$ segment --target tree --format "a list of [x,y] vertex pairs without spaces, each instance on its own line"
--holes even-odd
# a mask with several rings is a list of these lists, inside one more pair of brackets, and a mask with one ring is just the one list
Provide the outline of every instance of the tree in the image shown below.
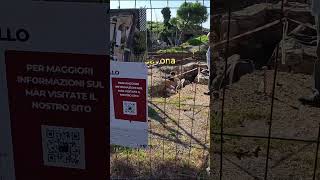
[[177,17],[174,17],[170,19],[169,23],[170,23],[173,30],[173,35],[172,39],[174,39],[174,45],[177,45],[178,44],[177,40],[178,40],[177,36],[178,38],[178,30],[180,29],[180,25],[181,23]]
[[181,32],[180,31],[180,35],[179,40],[181,40],[183,32],[190,31],[199,30],[199,28],[200,24],[204,22],[208,19],[208,15],[207,8],[201,4],[197,2],[195,3],[190,3],[186,2],[182,4],[177,11],[177,20],[174,21]]
[[199,3],[188,3],[186,2],[182,4],[177,11],[177,17],[185,23],[183,24],[192,25],[198,25],[204,22],[208,19],[208,15],[206,7]]
[[141,31],[137,32],[135,32],[133,40],[133,48],[134,52],[136,55],[140,55],[146,51],[146,36],[145,32]]
[[171,17],[171,12],[169,7],[166,7],[162,9],[161,12],[163,16],[164,20],[164,24],[165,26],[169,26],[169,22]]
[[170,45],[174,44],[172,42],[173,31],[173,27],[170,23],[171,15],[171,11],[169,7],[166,7],[162,9],[161,12],[163,16],[164,22],[163,20],[164,26],[165,29],[159,34],[160,39],[167,43],[168,44],[172,44]]
[[169,22],[172,26],[177,27],[178,27],[178,18],[176,17],[172,17],[174,18],[171,18]]

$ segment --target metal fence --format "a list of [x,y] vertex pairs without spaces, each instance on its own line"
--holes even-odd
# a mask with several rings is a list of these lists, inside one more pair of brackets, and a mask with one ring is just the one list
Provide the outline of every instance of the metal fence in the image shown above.
[[[153,43],[145,45],[148,47],[147,54],[134,55],[131,61],[148,61],[153,60],[158,61],[162,59],[175,59],[175,64],[166,63],[162,63],[155,65],[148,65],[148,89],[149,94],[148,98],[149,146],[147,149],[133,149],[116,146],[111,146],[110,165],[111,179],[207,179],[208,177],[206,170],[208,166],[209,130],[209,97],[203,93],[208,91],[208,85],[200,84],[195,76],[206,67],[205,53],[164,53],[160,54],[155,51],[160,49],[155,47]],[[111,4],[117,4],[120,10],[124,5],[126,10],[129,4],[122,4],[130,2],[134,4],[133,9],[138,9],[144,3],[143,8],[146,9],[149,18],[148,21],[157,21],[157,17],[163,16],[155,11],[167,7],[171,9],[176,9],[179,7],[169,7],[173,1],[163,1],[162,6],[153,7],[155,0],[148,0],[144,1],[134,0],[130,1],[116,0],[111,0]],[[191,82],[185,84],[181,89],[171,95],[163,94],[168,87],[169,76],[175,78],[179,81],[187,75]],[[182,2],[198,2],[203,4],[207,4],[207,0],[196,1],[182,0]],[[185,62],[194,64],[188,68]],[[174,77],[169,73],[173,71],[176,73]],[[209,13],[211,7],[207,7]],[[152,23],[150,29],[152,33]],[[148,39],[146,43],[151,43]]]
[[[309,87],[304,87],[305,84],[311,83],[309,76],[305,76],[298,73],[287,73],[280,70],[281,63],[280,62],[281,51],[279,42],[282,38],[282,30],[289,15],[284,12],[293,7],[287,4],[282,0],[274,3],[280,3],[280,15],[277,20],[279,32],[278,42],[275,48],[274,54],[269,57],[274,62],[270,66],[269,70],[258,69],[255,75],[249,75],[245,77],[245,80],[238,83],[223,87],[220,92],[222,97],[218,99],[212,97],[210,109],[211,113],[210,154],[210,164],[212,179],[290,179],[319,179],[318,154],[319,149],[320,127],[319,123],[320,117],[320,113],[319,109],[301,105],[294,100],[304,94]],[[218,43],[223,44],[224,51],[224,55],[222,63],[224,63],[224,78],[227,74],[228,58],[232,55],[231,51],[231,47],[236,39],[243,41],[250,41],[252,35],[263,31],[265,24],[255,28],[248,29],[241,35],[235,35],[231,36],[233,16],[240,15],[233,12],[237,11],[225,5],[224,9],[219,9],[220,14],[226,14],[227,30],[225,39],[221,38],[213,44],[214,48]],[[270,85],[266,88],[269,93],[263,92],[259,93],[260,82]],[[269,1],[260,1],[264,3]]]

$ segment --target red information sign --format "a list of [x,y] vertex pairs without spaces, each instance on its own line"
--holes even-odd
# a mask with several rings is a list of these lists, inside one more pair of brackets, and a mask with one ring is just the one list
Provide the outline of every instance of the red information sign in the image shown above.
[[147,121],[146,113],[147,115],[146,108],[146,79],[118,78],[112,78],[112,84],[114,104],[115,118],[121,120],[138,121],[143,122]]
[[47,180],[69,180],[73,179],[82,180],[103,180],[107,179],[108,167],[107,169],[109,155],[107,154],[109,125],[107,108],[109,104],[108,95],[108,81],[109,61],[107,56],[53,53],[6,51],[5,57],[9,98],[14,157],[16,180],[36,179]]

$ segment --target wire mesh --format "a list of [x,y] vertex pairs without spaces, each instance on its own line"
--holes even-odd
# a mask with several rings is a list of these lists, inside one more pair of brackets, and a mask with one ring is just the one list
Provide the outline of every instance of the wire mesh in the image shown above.
[[[112,145],[110,169],[112,179],[208,179],[206,169],[208,165],[209,123],[209,96],[202,94],[208,90],[206,83],[200,84],[197,80],[198,71],[206,68],[205,52],[200,52],[200,47],[195,47],[199,52],[187,53],[187,48],[181,47],[182,51],[178,53],[172,53],[168,51],[168,46],[165,50],[156,46],[157,34],[154,30],[156,28],[154,23],[149,23],[146,45],[147,49],[147,56],[140,54],[135,54],[132,61],[138,62],[154,60],[159,62],[162,59],[175,59],[176,64],[164,63],[148,65],[148,86],[149,91],[148,102],[149,144],[149,148],[131,149]],[[162,14],[158,12],[167,6],[175,12],[183,2],[198,2],[205,6],[209,14],[210,11],[210,1],[206,0],[187,0],[176,1],[166,0],[159,3],[155,0],[135,0],[129,1],[111,0],[111,6],[126,9],[136,8],[137,9],[141,7],[147,11],[147,21],[154,22],[162,22]],[[176,91],[170,95],[161,93],[166,91],[171,88],[170,77],[180,82],[183,79],[193,79],[183,85]],[[201,26],[202,32],[199,34],[204,35],[210,31]],[[176,43],[174,42],[169,48],[175,48]],[[185,65],[192,62],[192,68],[191,68]],[[164,53],[158,53],[159,50],[163,50]],[[170,75],[170,72],[175,72],[175,75]],[[176,14],[172,13],[172,18]]]
[[[318,121],[306,119],[302,116],[310,118],[311,108],[297,105],[292,99],[298,96],[302,87],[292,85],[291,89],[298,89],[293,96],[283,95],[285,81],[293,81],[297,83],[303,81],[304,76],[300,74],[292,74],[287,75],[279,61],[280,57],[280,49],[284,24],[289,11],[299,6],[304,8],[303,1],[276,1],[238,1],[238,5],[226,4],[214,5],[213,12],[216,25],[225,23],[226,28],[222,30],[217,27],[213,28],[218,40],[211,45],[218,51],[224,53],[224,58],[221,62],[224,66],[224,78],[227,78],[228,59],[234,54],[235,41],[239,40],[257,44],[252,37],[265,29],[275,27],[277,43],[273,47],[276,51],[270,56],[273,62],[267,70],[259,69],[254,73],[246,76],[244,80],[234,84],[224,85],[222,89],[222,98],[217,98],[212,95],[210,107],[211,116],[210,129],[211,133],[210,166],[212,179],[315,179],[319,179],[318,165],[319,138],[320,128]],[[277,13],[278,17],[274,19],[276,23],[269,26],[262,24],[254,27],[253,23],[241,32],[234,32],[235,21],[246,7],[255,7],[255,11],[265,4],[253,5],[257,3],[270,3],[269,7],[277,9],[272,11]],[[315,109],[312,118],[320,117]],[[246,22],[253,22],[253,16],[259,13],[253,14],[251,8],[252,18]],[[264,88],[260,89],[259,83],[255,82],[262,82]],[[240,49],[237,53],[245,54]],[[256,52],[250,51],[247,54],[253,54]],[[297,118],[290,113],[298,114]],[[266,88],[266,80],[270,85]],[[223,45],[220,50],[218,44]],[[279,112],[284,109],[289,111]],[[250,44],[245,47],[249,49]],[[304,128],[304,133],[300,130]],[[269,17],[265,14],[264,18]],[[263,119],[265,124],[261,123]]]

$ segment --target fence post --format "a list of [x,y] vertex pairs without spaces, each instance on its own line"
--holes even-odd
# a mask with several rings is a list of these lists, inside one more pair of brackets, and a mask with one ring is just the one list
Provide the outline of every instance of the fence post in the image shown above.
[[315,158],[314,171],[313,176],[313,180],[315,180],[317,168],[318,156],[319,147],[320,139],[320,123],[319,126],[318,131],[317,144]]
[[200,82],[200,78],[201,70],[199,65],[198,67],[198,73],[197,78],[198,84]]
[[265,71],[263,72],[264,74],[263,90],[263,92],[266,96],[267,92],[267,68],[265,65],[262,69]]
[[210,93],[209,112],[210,110],[209,117],[210,124],[209,131],[210,131],[209,136],[210,136],[209,139],[209,168],[208,173],[210,178],[213,179],[213,174],[212,172],[214,168],[214,136],[215,136],[214,131],[214,123],[215,119],[214,114],[213,100],[214,98],[212,93]]

